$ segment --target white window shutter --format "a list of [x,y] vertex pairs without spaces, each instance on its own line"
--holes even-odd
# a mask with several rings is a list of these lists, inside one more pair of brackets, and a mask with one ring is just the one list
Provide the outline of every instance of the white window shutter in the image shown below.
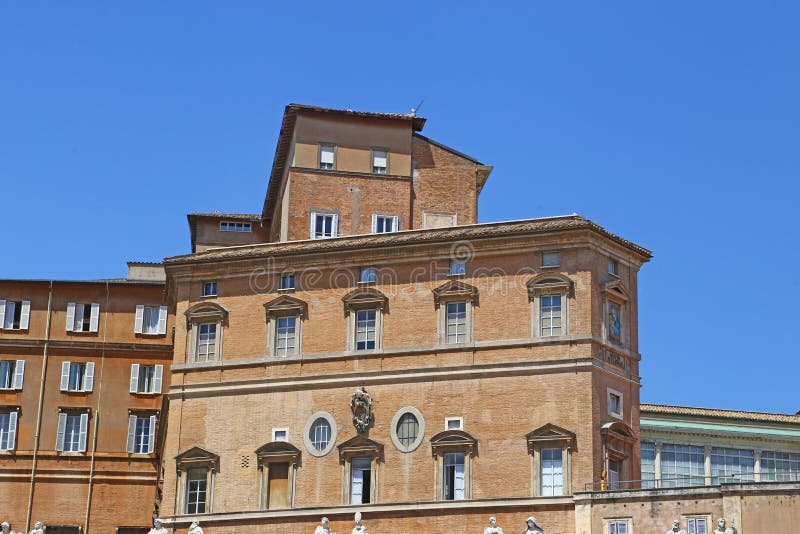
[[135,313],[135,321],[134,332],[137,334],[141,334],[143,330],[144,309],[144,305],[137,305]]
[[371,231],[372,233],[376,233],[377,229],[377,220],[378,216],[377,214],[373,214],[372,217],[372,226]]
[[62,412],[58,415],[57,435],[57,439],[55,449],[57,451],[64,451],[65,432],[67,419],[67,414]]
[[162,391],[163,369],[164,366],[160,364],[156,364],[154,371],[154,385],[153,392],[159,395]]
[[27,330],[29,326],[30,312],[30,301],[23,299],[21,309],[20,323],[19,328],[23,330]]
[[316,216],[316,212],[311,212],[310,217],[310,239],[314,239],[315,237]]
[[83,390],[89,392],[93,391],[93,385],[94,369],[95,365],[94,362],[87,362],[85,367],[84,386]]
[[130,381],[130,385],[129,389],[130,393],[138,393],[139,368],[139,364],[132,364],[131,367]]
[[332,237],[338,237],[339,234],[338,229],[338,214],[333,214],[332,224],[332,228],[331,231]]
[[155,440],[156,422],[156,415],[151,415],[150,418],[148,442],[148,453],[153,453],[154,451]]
[[13,388],[16,390],[22,390],[23,388],[24,374],[25,360],[16,360],[14,377],[13,382]]
[[80,415],[80,423],[79,446],[79,452],[86,452],[87,437],[88,425],[88,413],[84,413]]
[[135,433],[137,424],[137,415],[129,415],[129,422],[127,438],[126,450],[129,454],[134,452],[135,437]]
[[5,317],[6,309],[6,301],[4,300],[0,300],[0,328],[1,330],[4,326]]
[[74,329],[75,319],[76,303],[74,302],[69,302],[67,307],[66,326],[66,331],[71,333]]
[[15,441],[17,426],[17,419],[18,415],[17,411],[12,411],[9,415],[9,424],[7,438],[7,446],[5,450],[13,450],[15,447]]
[[168,306],[160,306],[159,310],[158,331],[159,334],[166,334],[167,326],[168,310]]
[[66,361],[62,363],[62,367],[60,387],[60,391],[67,391],[69,385],[70,361]]
[[98,330],[99,319],[100,303],[92,303],[91,305],[90,328],[90,332],[97,332]]
[[392,232],[400,231],[399,230],[399,218],[398,216],[394,216],[390,219],[392,219]]

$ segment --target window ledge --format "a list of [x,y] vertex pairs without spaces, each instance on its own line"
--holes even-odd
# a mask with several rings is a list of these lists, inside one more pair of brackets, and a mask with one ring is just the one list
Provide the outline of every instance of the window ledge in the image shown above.
[[291,288],[280,288],[276,291],[281,294],[286,293],[294,293],[296,290],[297,289],[293,287]]
[[377,285],[377,281],[358,281],[357,284],[359,286],[372,286]]
[[462,279],[466,278],[466,274],[465,273],[463,274],[448,274],[447,277],[449,279]]
[[160,395],[160,393],[152,392],[140,392],[136,391],[138,392],[130,392],[130,394],[136,396],[149,397],[153,397],[159,395]]
[[87,390],[60,390],[60,392],[64,394],[75,395],[80,395],[89,394],[93,393],[93,391]]
[[548,266],[543,265],[539,267],[543,269],[556,269],[562,267],[559,265],[546,265]]
[[84,451],[56,451],[58,457],[86,457],[86,452]]

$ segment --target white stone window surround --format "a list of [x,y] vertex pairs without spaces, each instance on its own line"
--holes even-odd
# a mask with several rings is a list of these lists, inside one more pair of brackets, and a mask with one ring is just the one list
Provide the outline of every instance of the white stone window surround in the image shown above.
[[[474,342],[474,309],[478,304],[478,291],[476,287],[459,280],[451,280],[433,290],[435,306],[437,310],[438,341],[439,345],[463,345]],[[465,340],[457,343],[448,343],[448,303],[466,303],[465,310]]]
[[[229,314],[227,310],[218,304],[210,302],[201,302],[192,306],[185,312],[187,333],[186,354],[186,361],[194,363],[205,363],[217,361],[221,361],[223,356],[223,336],[226,325],[227,327]],[[214,358],[205,361],[195,362],[198,355],[198,333],[202,324],[216,324],[214,352]]]
[[[344,312],[347,319],[347,351],[361,353],[374,352],[382,350],[383,326],[383,316],[388,307],[388,298],[380,291],[367,287],[359,287],[345,295],[342,299],[344,306]],[[359,311],[370,311],[375,310],[374,343],[374,348],[357,350],[357,319]]]
[[[372,218],[372,224],[371,229],[372,233],[389,233],[399,231],[399,217],[396,215],[392,215],[381,213],[373,213]],[[384,228],[379,232],[379,218],[382,219]],[[390,230],[386,230],[387,223],[391,223],[392,229]]]
[[[303,435],[303,439],[306,449],[312,456],[319,457],[323,457],[330,453],[335,447],[338,430],[336,423],[332,415],[327,412],[316,412],[309,417],[304,427]],[[310,434],[313,424],[319,419],[324,419],[328,423],[331,432],[329,442],[322,450],[318,450],[311,441]]]
[[576,443],[575,433],[552,424],[548,423],[530,432],[526,436],[529,454],[531,458],[531,480],[532,496],[543,496],[542,479],[542,451],[546,449],[561,449],[562,475],[562,495],[572,495],[571,474],[571,455]]
[[[685,524],[685,530],[687,534],[700,534],[701,532],[704,534],[713,534],[714,525],[712,523],[712,514],[691,514],[683,515],[682,513],[681,517],[683,526]],[[699,523],[705,522],[705,530],[699,530]]]
[[[340,236],[339,225],[339,214],[338,210],[333,210],[321,208],[312,208],[310,214],[309,239],[328,239]],[[321,230],[317,232],[317,226],[318,218],[323,219]]]
[[[396,412],[391,422],[390,433],[392,442],[399,451],[405,453],[409,453],[415,451],[423,441],[425,433],[425,422],[424,417],[418,409],[412,406],[405,406]],[[402,444],[397,433],[397,428],[401,418],[407,413],[412,415],[416,418],[418,425],[418,433],[414,442],[407,446]]]
[[[289,442],[289,427],[279,427],[277,428],[272,428],[271,434],[272,436],[272,441],[282,441]],[[284,435],[283,439],[279,439],[281,433]]]
[[[302,352],[302,341],[303,325],[304,321],[307,317],[308,307],[306,302],[289,295],[282,295],[264,305],[266,314],[266,320],[268,325],[267,346],[267,354],[269,358],[277,358],[284,359],[299,356]],[[290,317],[295,317],[294,348],[289,354],[279,356],[276,350],[278,346],[277,340],[278,328],[278,323],[281,318],[287,318]]]
[[[610,387],[607,387],[607,393],[606,397],[608,412],[608,414],[617,419],[623,419],[624,407],[624,395],[619,391]],[[612,399],[612,395],[616,395],[619,399],[619,411],[615,412],[612,408],[613,401]]]
[[603,518],[603,534],[634,534],[632,517],[623,517],[621,518]]
[[[532,330],[532,337],[541,339],[550,338],[556,338],[569,335],[570,307],[570,301],[573,294],[574,285],[571,279],[561,274],[548,272],[535,276],[526,283],[531,304]],[[542,335],[542,298],[546,295],[561,295],[561,333],[553,336]]]
[[205,509],[204,513],[212,513],[214,504],[214,489],[216,474],[219,469],[220,460],[219,456],[200,447],[194,446],[176,457],[176,468],[178,472],[177,487],[177,504],[178,514],[182,515],[187,514],[188,498],[188,473],[193,470],[203,470],[206,474],[205,497],[204,503]]
[[461,415],[457,417],[445,417],[444,430],[464,430],[464,419]]

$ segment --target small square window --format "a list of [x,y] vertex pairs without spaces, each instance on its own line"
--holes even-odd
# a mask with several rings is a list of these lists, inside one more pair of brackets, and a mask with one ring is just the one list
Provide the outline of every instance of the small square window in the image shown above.
[[608,534],[628,534],[628,521],[610,521],[608,524]]
[[613,390],[609,388],[607,392],[608,406],[608,410],[609,414],[613,416],[618,418],[622,418],[622,414],[623,408],[622,404],[623,402],[623,395],[619,391]]
[[542,252],[542,267],[558,267],[560,264],[560,252]]
[[388,233],[398,231],[398,216],[379,215],[375,214],[373,216],[373,233]]
[[336,214],[326,213],[320,213],[312,212],[311,219],[311,239],[317,239],[337,237],[338,233],[338,217]]
[[463,417],[447,417],[445,423],[446,430],[463,430]]
[[204,282],[202,289],[202,296],[206,297],[211,296],[217,296],[217,282]]
[[361,269],[359,280],[360,283],[377,283],[377,271],[375,267],[366,267]]
[[295,276],[292,272],[287,274],[282,274],[280,281],[280,290],[286,290],[295,289]]
[[329,170],[334,169],[335,159],[335,145],[330,145],[320,144],[320,155],[319,168]]
[[608,266],[608,273],[615,276],[619,276],[619,266],[618,261],[613,259],[609,259]]
[[451,260],[450,264],[449,275],[452,276],[464,276],[466,273],[466,263],[462,261]]
[[288,428],[273,428],[272,433],[273,441],[279,441],[284,442],[288,441]]

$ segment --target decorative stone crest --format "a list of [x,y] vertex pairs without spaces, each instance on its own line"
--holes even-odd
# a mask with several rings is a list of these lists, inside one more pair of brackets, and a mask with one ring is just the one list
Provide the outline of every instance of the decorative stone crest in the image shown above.
[[352,420],[356,431],[360,434],[365,434],[373,422],[372,401],[370,396],[363,387],[352,395],[350,404],[352,415]]

